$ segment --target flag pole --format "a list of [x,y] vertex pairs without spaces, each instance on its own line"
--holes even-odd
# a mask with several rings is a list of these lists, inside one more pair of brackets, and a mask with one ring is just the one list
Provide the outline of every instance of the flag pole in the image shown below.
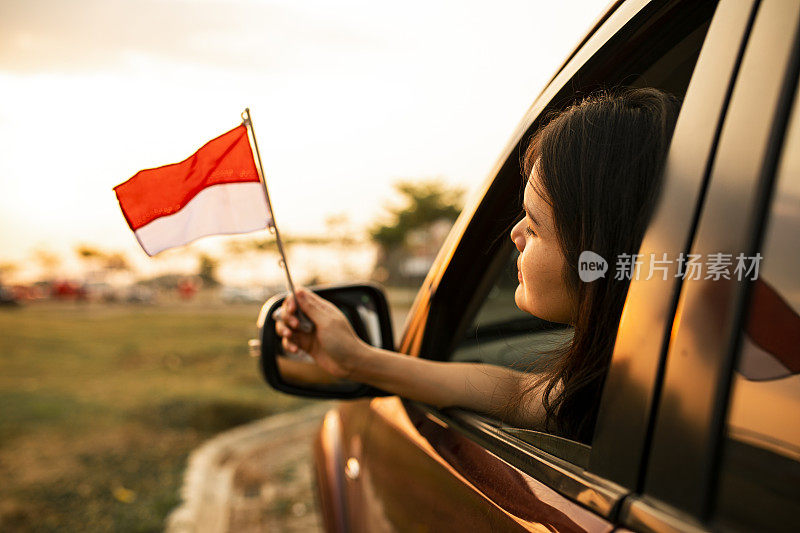
[[[270,229],[274,232],[284,272],[285,272],[289,290],[296,301],[297,301],[294,284],[289,269],[282,241],[275,219],[274,211],[272,207],[262,163],[249,109],[248,106],[241,115],[244,123],[250,133],[255,151],[257,166],[259,177],[271,218],[270,225]],[[300,329],[304,331],[309,332],[313,330],[313,323],[302,312],[298,306],[297,311],[297,315],[300,322]]]

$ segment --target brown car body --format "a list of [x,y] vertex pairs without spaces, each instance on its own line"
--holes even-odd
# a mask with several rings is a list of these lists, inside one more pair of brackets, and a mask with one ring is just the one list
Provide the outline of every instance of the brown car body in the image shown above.
[[[327,413],[314,446],[320,503],[327,531],[581,531],[796,530],[800,521],[800,452],[792,448],[800,439],[793,421],[785,431],[792,444],[771,444],[775,457],[747,448],[740,464],[728,424],[733,379],[748,311],[768,314],[767,299],[754,299],[755,310],[748,307],[753,283],[672,277],[632,281],[600,405],[596,432],[591,447],[521,428],[509,428],[490,418],[456,409],[441,410],[367,389],[328,397],[352,398]],[[520,182],[519,150],[546,112],[574,99],[575,94],[603,86],[652,85],[683,96],[684,101],[668,157],[661,197],[641,247],[641,253],[754,253],[761,249],[768,217],[783,217],[800,235],[800,216],[771,206],[778,183],[800,182],[789,141],[800,138],[800,119],[791,119],[800,67],[800,3],[776,0],[666,1],[627,0],[613,3],[553,77],[526,114],[482,190],[463,211],[416,298],[397,349],[413,357],[451,357],[511,253],[509,240],[497,239],[513,215]],[[787,316],[784,331],[796,338],[797,307],[770,305]],[[788,369],[800,361],[799,347],[784,342],[782,356]],[[264,366],[268,381],[281,390],[302,394],[300,389],[283,386],[273,367]],[[800,267],[800,239],[783,251],[793,265]],[[786,396],[787,405],[800,405],[800,388]],[[770,344],[763,334],[752,336],[762,348]],[[260,320],[265,340],[270,323]],[[800,419],[800,411],[785,414]]]

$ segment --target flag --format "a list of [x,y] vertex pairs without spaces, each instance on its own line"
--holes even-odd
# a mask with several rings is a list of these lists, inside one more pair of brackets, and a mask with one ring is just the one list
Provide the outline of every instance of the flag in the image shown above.
[[272,218],[254,161],[246,126],[243,124],[210,141],[183,162],[141,171],[114,189],[125,219],[146,253],[151,256],[169,248],[183,245],[208,235],[244,233],[265,228],[272,224]]
[[800,315],[781,295],[779,291],[762,277],[753,282],[752,294],[746,323],[738,369],[744,378],[753,381],[763,381],[779,379],[800,373]]

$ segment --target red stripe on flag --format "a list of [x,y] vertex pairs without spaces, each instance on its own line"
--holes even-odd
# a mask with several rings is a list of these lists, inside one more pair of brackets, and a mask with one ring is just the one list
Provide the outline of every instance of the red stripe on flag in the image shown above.
[[124,215],[130,227],[134,231],[158,218],[176,213],[202,190],[213,185],[231,183],[259,181],[245,125],[241,125],[208,142],[184,161],[152,169],[142,170],[125,182],[113,187]]
[[758,279],[754,282],[746,331],[754,343],[774,357],[793,374],[800,373],[800,317],[772,286],[762,279]]

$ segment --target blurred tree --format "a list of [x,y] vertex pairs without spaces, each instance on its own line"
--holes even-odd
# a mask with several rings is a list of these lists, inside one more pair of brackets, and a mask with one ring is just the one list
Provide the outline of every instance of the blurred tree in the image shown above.
[[131,271],[132,269],[124,253],[120,252],[108,252],[89,245],[82,244],[75,247],[74,251],[78,257],[90,270],[88,273],[88,277],[100,281],[104,280],[109,273],[116,272]]
[[240,239],[230,240],[226,242],[225,247],[227,252],[235,256],[244,255],[253,252],[277,251],[277,246],[273,237],[268,238],[260,238]]
[[92,246],[82,244],[74,247],[74,252],[85,266],[85,270],[84,274],[89,280],[102,281],[105,276],[105,273],[102,268],[102,264],[106,257],[104,252]]
[[86,245],[79,245],[75,248],[75,252],[79,258],[88,262],[92,262],[101,260],[105,258],[106,254],[102,251],[90,246]]
[[33,259],[41,268],[45,278],[51,279],[56,277],[56,272],[62,261],[58,255],[45,249],[38,249],[33,252]]
[[[395,188],[404,200],[400,206],[389,208],[387,217],[384,222],[378,222],[369,229],[369,234],[379,246],[379,254],[374,277],[380,281],[404,284],[417,282],[420,276],[419,271],[424,269],[416,268],[416,272],[410,273],[407,268],[413,255],[417,254],[415,265],[432,261],[433,259],[428,252],[418,252],[422,248],[438,250],[441,231],[430,231],[435,227],[440,228],[442,224],[452,225],[463,207],[463,189],[448,187],[441,179],[430,179],[416,182],[402,181],[395,184]],[[428,242],[426,246],[416,246],[421,239],[435,242]],[[415,240],[416,251],[411,249],[410,240]]]
[[[274,236],[269,237],[231,240],[224,245],[227,252],[234,256],[243,255],[253,252],[277,252],[278,250],[276,241]],[[325,236],[309,236],[299,237],[288,235],[281,233],[281,237],[285,249],[297,244],[316,245],[328,244],[336,240]]]
[[198,257],[199,264],[198,269],[198,276],[201,280],[204,286],[209,287],[214,287],[220,285],[216,275],[219,264],[218,260],[206,254],[202,253]]
[[11,278],[19,271],[19,267],[16,263],[10,262],[0,263],[0,284],[7,282],[9,278]]
[[403,245],[406,237],[413,230],[422,229],[441,219],[454,221],[460,212],[462,207],[463,190],[458,188],[448,188],[440,179],[433,179],[418,182],[402,181],[395,184],[395,188],[402,197],[404,202],[403,206],[389,208],[389,219],[384,223],[378,223],[372,226],[369,231],[371,236],[378,244],[387,249]]
[[121,252],[113,252],[105,255],[103,259],[104,268],[109,271],[131,271],[132,269],[126,256]]
[[327,233],[326,237],[336,242],[345,246],[355,244],[357,240],[356,236],[358,232],[354,228],[349,216],[345,212],[326,216],[325,223]]

